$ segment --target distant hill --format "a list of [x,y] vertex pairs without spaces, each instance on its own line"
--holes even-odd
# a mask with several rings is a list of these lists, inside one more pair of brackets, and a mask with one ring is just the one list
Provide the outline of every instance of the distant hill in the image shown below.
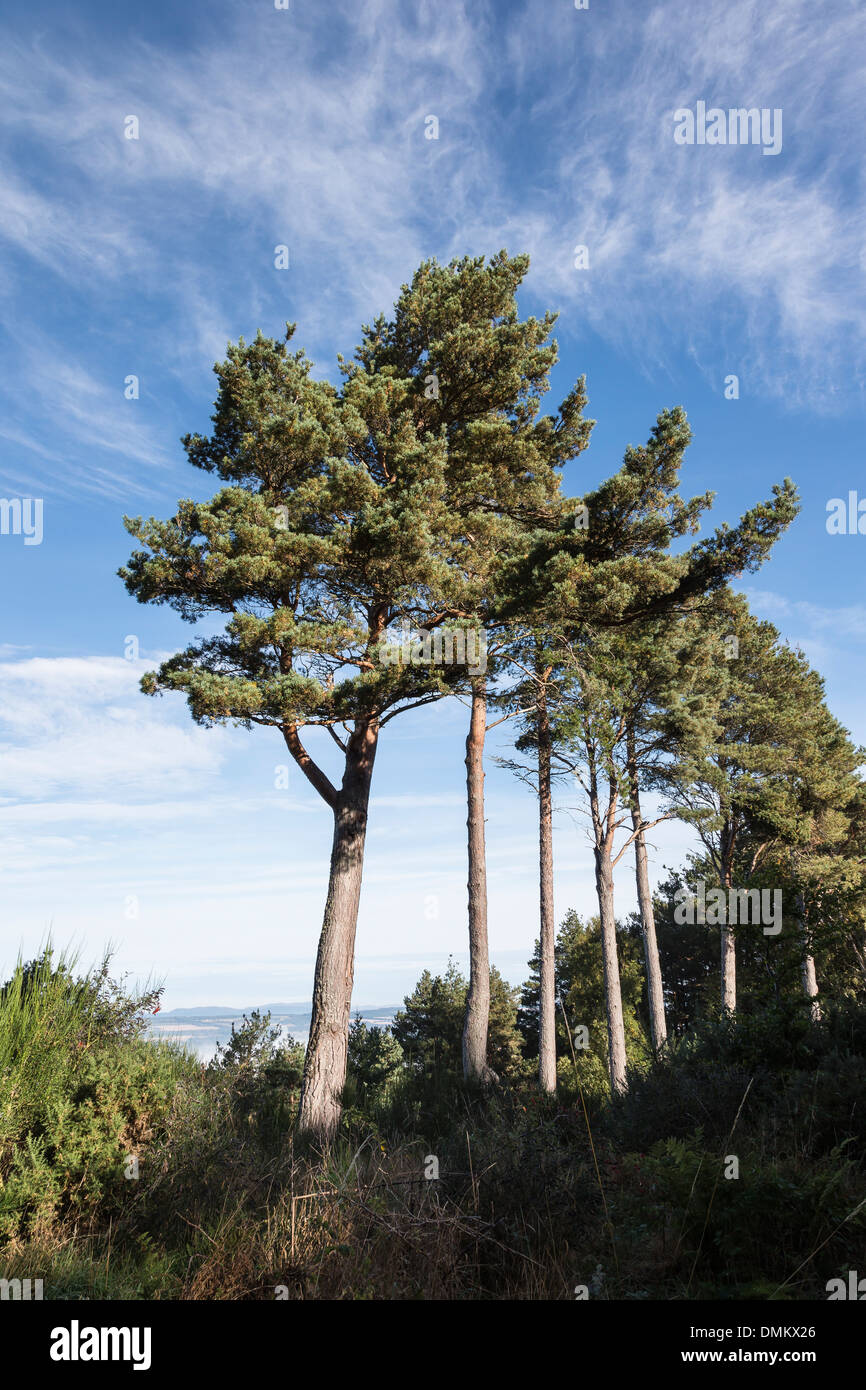
[[255,1008],[263,1013],[268,1012],[285,1016],[292,1014],[310,1014],[310,1006],[306,1004],[281,1002],[262,1005],[254,1005],[239,1009],[225,1006],[204,1006],[189,1008],[179,1008],[163,1012],[162,1017],[174,1020],[209,1018],[217,1018],[240,1019],[245,1012],[248,1016]]
[[[311,1018],[310,1004],[280,1002],[237,1009],[224,1006],[207,1006],[163,1011],[148,1020],[148,1034],[152,1039],[165,1038],[184,1043],[205,1060],[215,1054],[217,1042],[225,1043],[230,1039],[232,1022],[240,1027],[245,1013],[248,1018],[255,1008],[261,1013],[271,1013],[271,1025],[278,1025],[298,1042],[307,1043]],[[353,1019],[359,1014],[368,1022],[383,1026],[389,1025],[400,1006],[360,1006],[351,1010]]]

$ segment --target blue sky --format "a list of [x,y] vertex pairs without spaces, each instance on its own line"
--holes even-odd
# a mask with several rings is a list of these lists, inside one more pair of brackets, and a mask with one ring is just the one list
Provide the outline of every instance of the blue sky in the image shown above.
[[[733,520],[787,474],[801,487],[804,512],[747,589],[756,610],[800,644],[825,676],[833,711],[866,743],[861,696],[866,646],[865,536],[826,533],[827,501],[866,489],[864,458],[864,13],[856,1],[701,4],[531,0],[527,4],[389,0],[227,4],[34,6],[7,0],[1,27],[0,498],[44,498],[43,543],[0,534],[0,884],[3,912],[0,969],[51,932],[91,960],[111,940],[119,969],[166,978],[166,1006],[309,999],[330,842],[329,814],[293,768],[286,791],[273,785],[286,751],[272,731],[198,730],[180,699],[148,700],[137,691],[140,674],[190,636],[171,612],[137,606],[114,574],[131,549],[121,514],[170,515],[179,496],[206,496],[209,480],[187,466],[178,436],[207,426],[213,399],[212,365],[230,338],[280,332],[288,318],[324,377],[424,257],[528,250],[533,264],[521,297],[525,312],[558,309],[560,353],[550,406],[585,372],[595,426],[590,451],[566,471],[566,489],[579,494],[618,466],[627,443],[644,441],[659,409],[682,403],[695,430],[682,488],[718,494],[712,521]],[[423,968],[465,953],[464,707],[454,701],[389,723],[378,753],[358,942],[355,1004],[398,1002]],[[531,795],[490,761],[487,784],[491,951],[509,978],[522,980],[537,928],[536,825]],[[783,110],[783,148],[772,158],[754,146],[678,146],[673,111],[698,103]],[[557,910],[593,911],[591,855],[573,795],[563,793],[557,823]],[[653,872],[682,860],[689,837],[675,825],[655,832]],[[635,904],[628,859],[620,867],[618,910]],[[274,246],[290,247],[290,269],[274,269]],[[739,400],[724,399],[725,377],[739,376]],[[139,400],[124,399],[127,376],[140,378]],[[588,247],[589,269],[575,269],[575,246]],[[124,138],[127,116],[138,117],[139,139]],[[439,139],[425,139],[427,116],[439,118]],[[123,655],[133,635],[141,658]]]

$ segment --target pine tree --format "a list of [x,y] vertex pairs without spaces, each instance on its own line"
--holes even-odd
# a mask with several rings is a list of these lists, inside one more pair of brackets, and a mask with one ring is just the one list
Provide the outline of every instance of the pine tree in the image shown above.
[[[415,988],[404,1000],[404,1008],[396,1014],[392,1027],[393,1036],[400,1043],[408,1063],[419,1071],[436,1076],[446,1073],[457,1074],[462,1066],[462,1039],[469,982],[452,960],[443,975],[434,976],[426,969]],[[517,990],[508,985],[494,965],[489,972],[490,1010],[488,1046],[491,1063],[503,1076],[513,1071],[519,1056],[519,1036],[517,1030]]]
[[557,1088],[556,1047],[557,1007],[554,964],[555,942],[553,836],[553,785],[563,774],[553,761],[553,719],[561,697],[563,663],[555,643],[563,640],[537,628],[525,629],[515,624],[511,631],[508,652],[509,668],[518,673],[514,684],[499,696],[498,703],[519,723],[515,746],[518,753],[534,753],[531,762],[510,758],[498,758],[496,762],[515,773],[534,790],[537,801],[539,828],[539,909],[540,934],[539,957],[538,1060],[539,1088],[552,1094]]
[[681,872],[673,871],[665,881],[657,886],[653,896],[653,912],[664,992],[666,1025],[670,1036],[679,1037],[699,1021],[715,1013],[718,996],[718,950],[705,926],[693,921],[681,921],[678,906],[687,885]]
[[[584,1054],[577,1028],[586,1027],[590,1054],[597,1057],[604,1069],[608,1069],[606,1008],[600,921],[596,916],[585,923],[574,910],[568,910],[555,935],[554,966],[554,989],[557,1006],[555,1025],[556,1057],[571,1059],[570,1032],[572,1045],[576,1040],[578,1059]],[[635,1062],[647,1059],[646,1036],[639,1017],[642,981],[637,938],[625,929],[617,927],[623,1008],[624,1033],[629,1060]],[[522,987],[517,1024],[524,1041],[524,1051],[530,1058],[538,1055],[540,1026],[541,964],[539,945],[536,941],[536,950],[530,962],[530,977]]]
[[389,1029],[376,1025],[368,1025],[360,1015],[356,1015],[349,1030],[347,1071],[362,1089],[379,1087],[399,1072],[403,1062],[402,1048]]
[[[758,871],[773,865],[772,877],[787,903],[787,917],[795,922],[803,988],[811,1002],[818,994],[805,896],[798,870],[810,861],[816,869],[822,845],[827,850],[845,834],[844,808],[856,798],[858,784],[854,774],[862,755],[826,707],[822,678],[811,668],[802,653],[784,644],[773,624],[755,620],[741,596],[728,595],[727,636],[717,633],[719,673],[716,739],[693,767],[680,770],[677,797],[698,830],[719,884],[729,901],[732,888],[754,883]],[[723,1010],[733,1014],[737,1005],[735,924],[728,910],[721,924]]]
[[[513,614],[530,608],[537,626],[548,625],[548,645],[560,646],[562,662],[577,673],[578,717],[566,738],[582,755],[559,760],[574,772],[580,762],[586,770],[609,996],[611,1081],[616,1091],[625,1087],[625,1055],[614,924],[613,887],[614,841],[621,824],[618,813],[630,796],[636,801],[631,838],[644,846],[636,775],[610,765],[611,740],[628,743],[628,701],[598,687],[603,669],[589,655],[600,635],[622,627],[626,643],[633,626],[677,609],[690,608],[723,586],[730,574],[759,567],[774,541],[796,513],[796,494],[789,481],[774,490],[773,500],[751,509],[736,528],[720,527],[711,538],[674,557],[669,551],[673,540],[696,531],[702,514],[712,503],[711,493],[684,502],[676,492],[682,459],[691,437],[684,410],[661,412],[646,447],[627,449],[622,469],[573,508],[586,524],[560,528],[555,536],[540,535],[531,553],[513,568],[503,611]],[[661,1046],[664,1024],[648,892],[642,894],[648,967],[653,976],[652,999],[655,1032]],[[601,775],[608,772],[606,803],[601,798]],[[596,695],[602,699],[596,723],[591,707]],[[543,934],[543,955],[549,958],[549,934]],[[544,993],[543,1008],[550,1010],[549,987]],[[538,783],[540,793],[547,779],[540,768]],[[613,660],[613,648],[607,644],[604,660]],[[581,679],[593,667],[589,686]]]
[[[140,602],[167,603],[191,623],[206,615],[224,620],[221,634],[201,638],[142,679],[145,692],[183,691],[197,723],[275,727],[301,771],[332,811],[334,828],[327,899],[315,971],[312,1017],[300,1106],[300,1128],[325,1139],[333,1134],[340,1116],[339,1094],[344,1084],[356,929],[371,780],[380,731],[396,715],[449,691],[445,672],[382,660],[383,642],[398,614],[423,618],[449,567],[452,535],[445,443],[417,429],[409,384],[386,369],[350,371],[342,392],[312,377],[306,355],[287,349],[293,330],[289,325],[284,343],[259,335],[248,345],[241,339],[215,368],[219,386],[211,436],[187,435],[183,441],[190,464],[217,475],[225,485],[208,503],[182,501],[170,521],[126,519],[127,529],[141,544],[121,573],[128,589]],[[339,751],[343,776],[334,782],[300,739],[304,727],[325,728]]]
[[456,618],[487,631],[489,668],[469,681],[470,720],[466,743],[470,979],[463,1039],[464,1074],[468,1081],[484,1084],[494,1079],[487,1057],[489,967],[483,757],[488,724],[488,691],[496,672],[497,636],[502,627],[496,600],[504,567],[527,553],[536,532],[555,525],[560,514],[559,469],[586,447],[592,422],[584,421],[585,389],[581,378],[553,416],[538,414],[557,355],[556,343],[549,340],[556,315],[521,320],[514,296],[530,265],[526,255],[510,259],[503,250],[486,264],[482,258],[464,258],[444,267],[426,261],[400,294],[392,320],[379,319],[366,336],[359,356],[369,370],[391,369],[415,385],[416,427],[423,437],[442,442],[447,451],[445,467],[452,514],[465,546],[453,567],[440,620]]

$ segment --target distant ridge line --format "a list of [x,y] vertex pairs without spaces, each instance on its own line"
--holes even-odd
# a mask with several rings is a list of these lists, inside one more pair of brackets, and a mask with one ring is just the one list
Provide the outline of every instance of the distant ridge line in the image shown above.
[[[201,1006],[190,1008],[178,1008],[170,1010],[161,1010],[158,1017],[165,1020],[190,1021],[207,1018],[236,1019],[255,1011],[282,1016],[310,1017],[312,1009],[311,1003],[273,1003],[233,1008],[226,1006]],[[352,1017],[358,1014],[368,1017],[393,1013],[402,1006],[397,1004],[382,1006],[360,1005],[351,1009]]]

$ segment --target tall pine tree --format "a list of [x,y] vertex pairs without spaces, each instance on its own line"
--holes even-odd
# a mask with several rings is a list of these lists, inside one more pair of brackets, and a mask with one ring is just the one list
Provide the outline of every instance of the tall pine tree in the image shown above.
[[[444,670],[383,662],[382,643],[393,620],[408,613],[422,623],[449,570],[452,538],[446,442],[418,428],[411,398],[414,387],[387,369],[352,371],[342,392],[312,377],[304,351],[289,352],[290,326],[284,342],[258,335],[250,345],[241,340],[215,368],[219,384],[211,436],[187,435],[183,444],[193,466],[217,475],[225,485],[209,502],[182,501],[169,521],[126,519],[127,530],[141,543],[120,575],[138,601],[168,604],[190,623],[206,616],[225,622],[220,635],[200,638],[143,679],[145,692],[182,691],[197,722],[270,726],[280,733],[299,768],[333,813],[334,826],[327,898],[315,970],[312,1016],[300,1105],[300,1128],[326,1139],[336,1128],[345,1076],[355,939],[372,773],[380,732],[395,715],[448,691]],[[337,750],[342,774],[333,780],[300,737],[305,726],[326,728]]]

